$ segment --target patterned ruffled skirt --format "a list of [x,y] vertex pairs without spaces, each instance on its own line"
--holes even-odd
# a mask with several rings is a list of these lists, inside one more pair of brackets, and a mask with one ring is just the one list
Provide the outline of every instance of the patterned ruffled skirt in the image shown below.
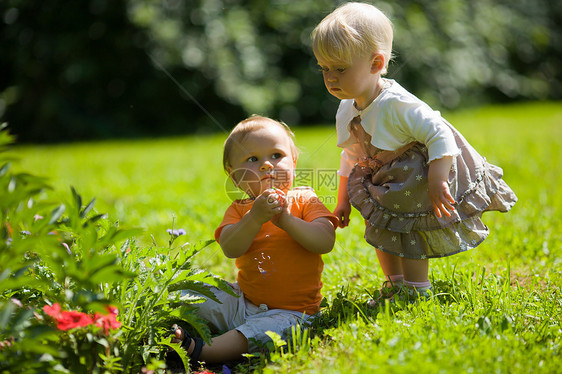
[[428,151],[422,144],[415,144],[395,159],[381,166],[371,162],[360,162],[355,166],[348,179],[348,191],[351,203],[366,220],[365,240],[378,249],[398,256],[415,259],[423,259],[447,256],[471,249],[479,245],[488,235],[489,229],[481,220],[482,213],[486,211],[508,212],[518,199],[502,178],[502,169],[487,162],[485,158],[478,154],[474,149],[454,127],[449,124],[454,134],[457,145],[462,153],[455,158],[449,177],[450,191],[456,202],[450,217],[435,217],[428,193]]

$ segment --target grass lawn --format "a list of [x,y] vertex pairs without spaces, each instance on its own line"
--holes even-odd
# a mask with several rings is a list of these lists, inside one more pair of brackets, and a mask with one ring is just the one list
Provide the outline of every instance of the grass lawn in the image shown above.
[[[561,373],[562,253],[562,177],[560,172],[562,151],[562,103],[533,103],[480,108],[447,114],[447,118],[488,161],[502,167],[506,181],[518,195],[519,201],[509,214],[487,213],[483,217],[491,232],[489,238],[473,251],[430,262],[430,273],[437,295],[434,299],[411,306],[389,307],[385,310],[367,311],[361,305],[383,280],[373,249],[362,239],[364,226],[358,213],[354,211],[350,227],[337,231],[337,242],[333,251],[324,257],[325,265],[323,293],[328,303],[323,320],[313,330],[313,338],[303,339],[292,352],[275,352],[263,371],[269,373],[337,373],[341,372],[368,373],[383,369],[395,373],[475,372],[480,373]],[[146,231],[137,241],[145,245],[167,242],[167,228],[184,228],[187,232],[186,240],[194,242],[211,238],[229,203],[229,186],[222,168],[222,146],[226,133],[209,136],[190,136],[153,140],[114,141],[46,146],[18,146],[15,152],[21,159],[18,167],[38,175],[49,176],[56,195],[68,200],[71,184],[87,200],[96,197],[96,208],[127,227],[142,227]],[[301,153],[298,179],[311,183],[329,208],[335,208],[336,187],[333,183],[339,162],[334,126],[293,127]],[[235,279],[234,262],[224,257],[215,242],[200,254],[195,263],[230,281]],[[250,372],[252,365],[239,365],[237,371]]]

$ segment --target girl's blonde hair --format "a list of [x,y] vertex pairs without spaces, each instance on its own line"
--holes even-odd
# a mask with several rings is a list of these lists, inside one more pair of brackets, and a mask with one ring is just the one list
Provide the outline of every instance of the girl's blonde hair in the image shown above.
[[230,155],[234,144],[241,144],[246,136],[254,131],[271,126],[277,126],[281,128],[286,132],[288,137],[289,137],[293,159],[297,160],[299,152],[294,141],[295,137],[294,134],[286,124],[280,121],[277,121],[270,118],[256,115],[254,115],[240,122],[234,127],[224,144],[223,161],[223,169],[228,172],[228,168],[230,167]]
[[365,56],[375,53],[381,53],[385,58],[385,65],[381,74],[386,74],[392,52],[393,30],[391,21],[377,8],[369,4],[352,2],[339,7],[323,19],[314,30],[312,34],[313,42],[313,51],[316,57],[328,62],[350,64],[355,56]]

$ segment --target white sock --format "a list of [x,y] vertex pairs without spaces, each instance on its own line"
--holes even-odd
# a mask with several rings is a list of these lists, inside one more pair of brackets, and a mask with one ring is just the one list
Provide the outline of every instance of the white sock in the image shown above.
[[402,286],[404,283],[404,276],[401,274],[397,274],[399,275],[391,275],[387,276],[387,278],[393,286]]

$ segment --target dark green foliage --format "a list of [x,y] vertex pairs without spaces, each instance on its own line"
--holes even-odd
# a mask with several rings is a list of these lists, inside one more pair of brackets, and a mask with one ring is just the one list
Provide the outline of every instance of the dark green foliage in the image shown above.
[[[174,321],[191,328],[208,341],[211,337],[208,328],[195,314],[195,305],[202,300],[196,294],[210,296],[203,283],[229,291],[228,284],[215,276],[191,267],[191,258],[213,241],[200,242],[194,245],[187,243],[177,248],[173,247],[175,238],[171,239],[168,247],[138,248],[132,238],[141,230],[126,230],[109,221],[106,216],[95,212],[93,199],[85,205],[81,196],[72,188],[69,201],[62,204],[49,200],[44,192],[50,187],[45,180],[25,173],[12,173],[10,167],[11,156],[6,152],[12,139],[2,127],[0,135],[0,372],[24,373],[51,372],[94,373],[111,372],[139,373],[146,365],[162,369],[165,347],[179,348],[169,342],[169,328]],[[104,312],[109,304],[118,308],[121,327],[107,331],[91,322],[86,326],[68,329],[57,327],[52,315],[43,311],[45,305],[60,304],[62,311],[77,311],[93,317],[95,313]],[[179,290],[186,290],[189,294],[180,298]]]
[[[280,118],[290,124],[332,122],[338,103],[325,90],[310,47],[310,34],[315,25],[341,2],[326,0],[289,1],[285,0],[185,0],[169,1],[125,0],[93,0],[81,2],[7,0],[2,3],[0,29],[0,70],[0,119],[8,121],[21,141],[61,141],[130,136],[160,135],[228,130],[247,114],[258,113]],[[562,59],[562,7],[558,1],[541,0],[493,1],[424,0],[376,1],[392,20],[395,28],[395,60],[390,66],[388,77],[397,79],[407,88],[437,108],[447,109],[493,101],[558,99],[562,97],[562,70],[558,62]]]

